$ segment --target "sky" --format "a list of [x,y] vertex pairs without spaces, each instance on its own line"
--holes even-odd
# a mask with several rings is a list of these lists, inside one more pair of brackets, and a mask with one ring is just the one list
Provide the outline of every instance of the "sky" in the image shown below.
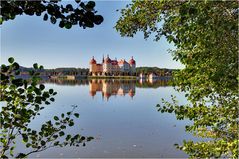
[[115,11],[118,9],[125,8],[126,4],[131,3],[127,1],[96,1],[96,9],[100,15],[104,17],[103,23],[93,28],[84,29],[79,27],[78,25],[74,26],[70,29],[63,29],[57,26],[58,24],[53,25],[48,21],[43,21],[42,17],[32,16],[18,16],[13,20],[5,22],[0,26],[1,30],[1,63],[6,64],[9,57],[14,57],[17,62],[22,66],[31,67],[34,62],[44,66],[44,68],[71,67],[82,68],[88,68],[90,59],[94,56],[97,62],[101,62],[103,56],[109,54],[111,59],[124,59],[128,61],[133,56],[136,61],[136,67],[144,66],[166,68],[183,68],[183,65],[178,62],[174,61],[170,53],[168,53],[168,49],[173,49],[173,45],[168,43],[164,37],[159,41],[155,42],[152,38],[145,40],[142,33],[137,33],[134,38],[125,37],[121,37],[119,33],[113,28],[120,16],[120,12]]

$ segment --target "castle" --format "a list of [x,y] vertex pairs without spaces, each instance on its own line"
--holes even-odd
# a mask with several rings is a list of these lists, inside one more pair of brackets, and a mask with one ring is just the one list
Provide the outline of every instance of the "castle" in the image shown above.
[[136,75],[136,62],[133,58],[133,57],[128,61],[130,62],[125,61],[125,59],[121,59],[120,61],[117,61],[117,59],[113,60],[110,59],[108,55],[107,56],[105,59],[103,55],[102,63],[97,63],[93,56],[91,60],[90,61],[90,66],[89,71],[90,75],[95,76],[102,76],[121,75]]

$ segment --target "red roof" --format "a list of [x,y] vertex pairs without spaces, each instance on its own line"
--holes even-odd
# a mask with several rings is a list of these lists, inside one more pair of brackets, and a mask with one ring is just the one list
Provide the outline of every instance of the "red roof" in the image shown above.
[[108,57],[107,57],[104,62],[107,63],[111,63],[111,59]]
[[116,60],[112,60],[111,63],[113,65],[117,65],[118,63],[118,61]]
[[129,64],[135,64],[135,59],[134,61],[133,56],[129,62]]
[[126,61],[121,59],[118,63],[118,64],[122,64],[127,63]]
[[94,58],[94,56],[93,56],[90,62],[90,64],[96,64],[96,60]]
[[90,64],[96,64],[96,60],[92,59],[90,62]]

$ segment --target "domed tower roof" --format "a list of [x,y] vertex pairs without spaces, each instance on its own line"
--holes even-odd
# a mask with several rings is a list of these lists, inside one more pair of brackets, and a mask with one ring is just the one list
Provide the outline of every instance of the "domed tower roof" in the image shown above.
[[103,61],[106,63],[111,63],[111,58],[110,60],[109,55],[107,55],[107,58]]
[[94,58],[94,56],[93,56],[90,62],[90,64],[96,64],[96,60]]
[[133,65],[134,63],[134,66],[136,62],[135,61],[133,58],[133,57],[132,55],[130,62],[129,60],[129,64]]

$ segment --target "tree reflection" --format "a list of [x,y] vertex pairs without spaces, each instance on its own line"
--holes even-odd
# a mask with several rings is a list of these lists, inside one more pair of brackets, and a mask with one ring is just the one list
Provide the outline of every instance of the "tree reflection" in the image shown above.
[[[57,93],[52,89],[46,90],[44,84],[38,84],[39,80],[40,80],[38,71],[44,68],[35,64],[33,65],[34,69],[31,73],[30,71],[31,78],[27,80],[24,80],[20,78],[15,78],[19,73],[19,64],[15,62],[13,58],[9,58],[10,66],[2,65],[1,68],[1,83],[0,87],[1,93],[1,103],[3,104],[0,115],[1,129],[0,140],[1,144],[0,157],[3,158],[14,157],[19,158],[23,158],[33,153],[40,152],[52,147],[62,147],[67,145],[72,146],[78,146],[81,144],[85,147],[85,143],[93,139],[93,137],[88,137],[82,136],[78,134],[74,135],[65,133],[65,129],[68,127],[74,126],[74,118],[79,118],[79,114],[74,112],[76,106],[73,106],[72,110],[66,113],[62,113],[61,116],[54,116],[52,120],[47,121],[43,124],[41,126],[40,130],[36,130],[32,129],[29,125],[35,118],[36,116],[40,115],[41,110],[45,108],[44,104],[48,105],[55,100],[53,97]],[[14,151],[17,143],[16,144],[17,139],[21,139],[26,147],[30,149],[29,152],[22,152],[18,153]]]
[[88,85],[89,83],[90,82],[86,79],[71,80],[57,78],[53,79],[49,78],[51,79],[43,80],[42,81],[42,82],[47,83],[53,83],[59,85],[74,85],[72,86],[77,85]]
[[101,92],[102,98],[108,100],[112,96],[123,96],[127,95],[131,97],[132,98],[135,96],[136,92],[136,87],[141,88],[156,88],[164,86],[169,86],[171,83],[171,78],[166,77],[162,77],[161,79],[146,80],[146,79],[137,80],[133,79],[129,80],[125,79],[81,79],[75,80],[59,79],[48,79],[41,82],[50,83],[52,83],[60,85],[89,85],[89,92],[90,96],[94,97],[97,93]]

